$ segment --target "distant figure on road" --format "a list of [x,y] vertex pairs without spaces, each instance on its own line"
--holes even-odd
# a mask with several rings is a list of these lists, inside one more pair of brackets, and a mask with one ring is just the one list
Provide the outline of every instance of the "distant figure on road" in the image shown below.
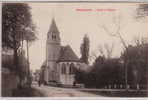
[[38,83],[39,87],[42,85],[43,81],[41,74],[39,77]]
[[74,81],[73,84],[73,86],[76,86],[76,81]]
[[41,85],[41,81],[39,79],[38,82],[39,88]]

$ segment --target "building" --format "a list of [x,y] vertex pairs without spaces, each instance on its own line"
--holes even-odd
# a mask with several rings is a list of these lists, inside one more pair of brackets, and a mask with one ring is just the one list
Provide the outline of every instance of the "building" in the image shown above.
[[40,74],[40,70],[38,69],[36,69],[33,75],[34,75],[34,81],[39,81]]
[[73,85],[73,84],[75,81],[75,70],[79,68],[80,64],[81,64],[79,59],[75,53],[69,45],[65,46],[62,46],[61,43],[60,33],[58,29],[54,19],[52,19],[52,22],[49,30],[47,34],[46,51],[46,60],[43,64],[41,69],[43,74],[44,81],[47,83],[52,82],[56,82],[67,85]]

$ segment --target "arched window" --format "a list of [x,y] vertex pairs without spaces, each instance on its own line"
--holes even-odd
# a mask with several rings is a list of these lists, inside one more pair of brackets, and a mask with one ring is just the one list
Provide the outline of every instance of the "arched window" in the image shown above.
[[61,72],[62,74],[66,74],[66,66],[64,62],[62,65]]
[[69,74],[74,74],[75,72],[75,67],[73,63],[71,63],[70,66],[69,70]]

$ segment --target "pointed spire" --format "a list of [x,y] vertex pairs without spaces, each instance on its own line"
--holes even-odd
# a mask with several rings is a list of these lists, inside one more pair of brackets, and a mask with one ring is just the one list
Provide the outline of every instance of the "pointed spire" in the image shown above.
[[53,17],[50,27],[48,34],[53,33],[59,33],[59,31],[55,22],[55,19]]

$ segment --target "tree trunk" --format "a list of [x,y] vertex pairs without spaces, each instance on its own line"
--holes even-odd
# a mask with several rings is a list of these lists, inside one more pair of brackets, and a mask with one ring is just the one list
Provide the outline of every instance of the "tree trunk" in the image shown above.
[[31,87],[31,83],[32,79],[31,81],[30,69],[29,56],[29,44],[28,40],[26,40],[27,44],[27,55],[28,67],[27,71],[28,71],[27,75],[28,79],[28,86]]
[[[14,52],[14,58],[13,56],[14,63],[14,67],[13,65],[14,68],[15,73],[16,72],[20,71],[18,69],[18,58],[17,49],[15,47]],[[17,72],[17,74],[18,74],[18,73]]]
[[30,74],[30,70],[29,57],[29,47],[28,40],[26,41],[27,43],[27,55],[28,67],[28,76]]

